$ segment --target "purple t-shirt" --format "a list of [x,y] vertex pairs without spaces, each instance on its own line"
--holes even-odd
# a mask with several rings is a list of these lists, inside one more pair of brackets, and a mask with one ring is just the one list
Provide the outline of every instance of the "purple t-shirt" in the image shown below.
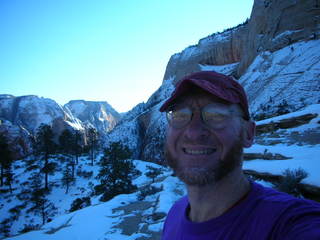
[[244,239],[249,240],[320,240],[320,204],[311,201],[295,198],[287,194],[281,193],[253,182],[252,182],[250,191],[246,198],[219,217],[204,222],[198,223],[191,222],[187,217],[186,213],[189,205],[187,197],[184,197],[175,203],[169,212],[165,222],[162,236],[162,240],[231,240],[229,239],[240,240]]

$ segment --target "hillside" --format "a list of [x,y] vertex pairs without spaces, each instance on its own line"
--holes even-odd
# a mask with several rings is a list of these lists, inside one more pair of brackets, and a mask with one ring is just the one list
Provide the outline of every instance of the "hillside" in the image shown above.
[[[61,184],[61,174],[56,174],[50,178],[53,188],[48,198],[54,203],[58,210],[52,221],[41,226],[41,217],[25,212],[30,206],[26,200],[19,200],[15,196],[29,188],[27,183],[33,171],[24,171],[24,159],[15,163],[15,174],[18,180],[14,185],[14,194],[2,193],[0,213],[3,219],[7,218],[16,219],[12,224],[11,233],[16,234],[26,225],[39,225],[37,230],[7,239],[35,240],[48,239],[73,239],[84,240],[89,238],[93,240],[110,239],[126,239],[130,240],[159,239],[164,219],[172,203],[185,194],[184,186],[172,173],[168,168],[138,160],[132,160],[136,169],[142,172],[132,182],[138,186],[136,193],[119,195],[104,203],[99,201],[99,196],[92,196],[92,189],[98,182],[95,177],[99,168],[96,164],[101,156],[100,154],[95,161],[95,165],[91,167],[90,162],[86,156],[81,157],[80,162],[77,167],[78,171],[92,172],[92,176],[86,178],[78,175],[76,182],[70,189],[69,193],[65,195],[65,189]],[[318,140],[320,136],[320,105],[316,104],[302,110],[257,122],[257,128],[261,130],[272,124],[283,122],[292,126],[291,128],[283,127],[269,132],[265,131],[258,134],[254,145],[245,151],[245,157],[244,168],[246,172],[254,171],[263,172],[265,180],[259,182],[267,186],[273,186],[274,182],[266,180],[266,176],[274,176],[281,175],[287,169],[294,171],[300,168],[306,171],[309,175],[301,182],[307,186],[313,185],[313,198],[320,200],[320,179],[318,174],[320,167],[318,159],[320,152],[320,144]],[[91,205],[75,212],[67,213],[74,198],[90,196]],[[152,179],[146,176],[147,166],[152,166],[161,169],[162,173],[156,177],[153,184]],[[144,200],[139,200],[139,196],[148,186],[155,187],[154,191],[149,192]],[[292,122],[292,119],[310,114],[313,118],[307,121]],[[21,212],[7,211],[20,204]],[[286,159],[279,160],[279,156],[285,156]],[[254,173],[252,177],[258,177]]]

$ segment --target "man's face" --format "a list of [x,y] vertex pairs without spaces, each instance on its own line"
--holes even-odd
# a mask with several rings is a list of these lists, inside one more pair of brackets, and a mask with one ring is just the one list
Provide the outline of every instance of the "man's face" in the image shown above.
[[[192,118],[188,124],[182,127],[179,127],[169,124],[167,133],[165,153],[169,166],[174,170],[178,177],[188,185],[197,185],[201,186],[217,182],[227,175],[236,168],[240,168],[242,161],[243,138],[244,133],[243,128],[243,121],[240,116],[241,112],[237,106],[224,103],[205,92],[186,96],[179,98],[172,110],[183,109],[186,107],[192,110],[193,114]],[[204,122],[201,114],[201,110],[206,108],[206,106],[213,106],[213,109],[223,113],[227,116],[219,125],[209,125]]]

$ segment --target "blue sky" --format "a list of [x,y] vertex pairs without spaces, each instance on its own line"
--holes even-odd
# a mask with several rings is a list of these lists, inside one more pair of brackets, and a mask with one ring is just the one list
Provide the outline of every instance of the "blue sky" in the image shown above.
[[10,94],[18,96],[31,94],[54,99],[60,104],[64,104],[71,100],[80,99],[96,101],[106,101],[120,112],[128,111],[138,103],[147,101],[151,94],[161,85],[167,64],[171,55],[181,51],[190,45],[196,44],[198,40],[211,34],[242,23],[250,16],[253,0],[227,0],[223,1],[201,0],[85,0],[0,0],[0,94]]

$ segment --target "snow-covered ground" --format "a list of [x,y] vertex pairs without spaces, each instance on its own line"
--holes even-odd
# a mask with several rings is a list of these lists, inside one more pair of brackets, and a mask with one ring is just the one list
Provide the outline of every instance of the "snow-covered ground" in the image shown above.
[[[313,118],[309,123],[297,127],[284,130],[278,129],[273,135],[278,133],[278,140],[280,140],[284,143],[273,145],[267,145],[255,144],[250,148],[245,150],[246,153],[260,153],[262,154],[266,151],[272,153],[277,153],[293,159],[283,160],[267,160],[259,159],[252,161],[244,161],[244,169],[250,169],[262,172],[267,172],[275,174],[280,174],[287,169],[294,169],[303,168],[308,174],[308,176],[303,182],[320,186],[320,163],[319,159],[320,153],[320,104],[313,104],[299,111],[282,115],[268,119],[260,121],[256,123],[258,125],[281,121],[282,120],[300,116],[307,114],[317,114],[317,117]],[[289,138],[291,133],[295,133],[295,135],[305,136],[307,139],[312,131],[317,137],[317,144],[310,144],[306,141],[298,142],[291,144],[286,143],[287,138]],[[267,135],[264,137],[266,142],[268,139]]]
[[[136,169],[143,173],[147,172],[147,166],[161,168],[163,172],[154,182],[143,174],[132,182],[141,189],[145,186],[150,185],[157,187],[159,191],[147,197],[142,201],[138,200],[139,191],[131,194],[122,194],[105,203],[99,202],[98,197],[92,199],[92,206],[70,213],[64,213],[54,219],[53,221],[42,226],[41,230],[29,232],[22,235],[7,238],[7,239],[36,240],[59,240],[63,239],[76,240],[81,240],[94,239],[98,240],[136,239],[141,236],[150,237],[154,233],[160,234],[165,216],[172,204],[180,197],[186,193],[183,184],[176,178],[171,176],[172,172],[168,169],[152,163],[149,163],[138,160],[133,160]],[[71,196],[77,195],[75,189],[71,189],[74,193],[67,199],[63,189],[52,192],[50,199],[57,206],[66,210],[70,208]],[[137,228],[137,233],[128,235],[122,233],[127,230],[126,227],[120,227],[122,223],[135,224]],[[144,206],[132,210],[127,212],[126,207],[137,204],[142,202]],[[136,219],[134,222],[130,221],[130,217],[134,217],[140,215],[140,220]],[[85,182],[80,182],[76,185],[87,187]],[[156,214],[160,214],[161,219],[152,219]],[[18,204],[13,199],[12,205]],[[145,230],[140,229],[145,228]]]
[[[94,175],[89,179],[78,177],[75,185],[71,187],[70,192],[65,195],[65,189],[60,186],[61,175],[50,176],[50,181],[56,184],[48,198],[60,209],[52,221],[44,225],[39,230],[6,238],[14,240],[59,240],[63,239],[74,240],[118,240],[159,239],[166,214],[174,202],[186,193],[184,185],[175,177],[173,177],[170,169],[155,164],[133,159],[134,166],[142,173],[132,182],[138,186],[138,191],[134,193],[118,195],[106,203],[100,202],[98,196],[91,197],[91,206],[69,213],[70,205],[75,198],[91,195],[92,189],[99,181],[93,177],[98,173],[98,166],[90,166],[89,161],[86,157],[81,157],[79,166],[85,171],[93,171]],[[320,187],[320,163],[319,159],[320,151],[320,137],[318,142],[311,144],[304,142],[288,143],[286,138],[292,133],[303,135],[310,131],[320,135],[320,104],[315,104],[296,112],[257,122],[258,125],[274,122],[310,113],[319,115],[308,123],[295,128],[278,130],[274,133],[281,142],[277,144],[268,144],[256,143],[250,148],[244,151],[248,153],[278,153],[291,158],[287,160],[268,160],[258,159],[244,162],[244,169],[250,169],[262,172],[269,172],[275,174],[280,174],[286,169],[295,169],[302,168],[310,175],[303,181]],[[2,220],[9,216],[8,210],[13,207],[23,202],[7,194],[0,194],[0,215]],[[14,235],[26,224],[31,224],[41,223],[40,217],[29,215],[22,211],[18,220],[12,226],[11,230]],[[151,166],[162,169],[162,174],[157,177],[154,182],[146,176],[147,166]],[[15,170],[19,180],[14,187],[20,186],[23,182],[27,181],[30,174],[23,171],[22,162],[20,167]],[[153,186],[157,188],[155,192],[150,194],[143,200],[139,199],[139,193],[147,186]],[[264,137],[266,141],[276,137],[266,134]],[[269,185],[268,183],[262,182],[262,184]],[[98,155],[97,160],[102,157]]]

